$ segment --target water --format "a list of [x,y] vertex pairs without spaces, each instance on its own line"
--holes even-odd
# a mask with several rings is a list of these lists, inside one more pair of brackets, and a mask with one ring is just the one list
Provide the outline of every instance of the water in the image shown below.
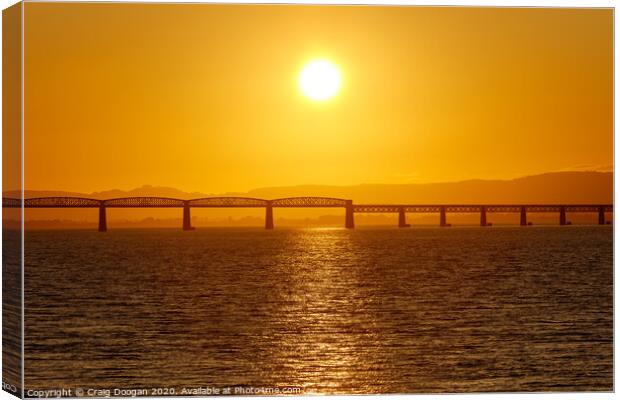
[[111,231],[105,234],[87,231],[33,231],[26,234],[26,359],[26,389],[89,388],[173,388],[177,394],[184,388],[244,386],[263,387],[300,387],[304,393],[389,393],[612,390],[613,237],[611,227],[565,227],[362,229],[309,229],[305,230],[211,229],[184,232],[175,230]]

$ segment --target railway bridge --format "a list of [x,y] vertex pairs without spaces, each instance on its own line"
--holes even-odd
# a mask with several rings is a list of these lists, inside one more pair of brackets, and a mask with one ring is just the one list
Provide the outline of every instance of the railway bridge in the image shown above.
[[309,197],[292,197],[269,200],[265,199],[242,197],[208,197],[187,200],[163,197],[129,197],[108,199],[104,200],[80,197],[43,197],[22,199],[12,198],[3,198],[2,208],[94,208],[99,210],[99,231],[103,232],[107,231],[107,208],[179,208],[183,210],[183,230],[192,230],[190,214],[191,208],[265,208],[265,229],[274,229],[273,208],[345,208],[345,227],[352,230],[355,226],[354,213],[398,213],[398,226],[404,228],[409,226],[406,221],[406,213],[439,213],[439,226],[448,228],[447,213],[480,213],[480,226],[488,226],[487,213],[520,213],[520,225],[525,226],[529,224],[527,217],[528,213],[559,213],[559,225],[567,225],[566,213],[570,212],[593,213],[598,214],[598,225],[605,225],[605,212],[613,212],[613,204],[421,204],[354,204],[352,200],[327,197]]

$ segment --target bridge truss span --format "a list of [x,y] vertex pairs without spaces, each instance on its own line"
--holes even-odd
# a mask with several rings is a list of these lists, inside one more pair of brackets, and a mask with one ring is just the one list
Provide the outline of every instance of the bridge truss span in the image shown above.
[[24,207],[27,208],[89,208],[100,207],[103,201],[95,199],[78,197],[41,197],[39,198],[29,198],[24,200]]
[[186,201],[179,199],[160,197],[129,197],[125,198],[118,198],[106,200],[103,201],[103,206],[108,207],[121,208],[125,207],[129,208],[140,207],[158,208],[177,207],[184,207]]
[[273,207],[341,207],[345,207],[352,202],[344,199],[324,197],[292,197],[290,198],[284,198],[272,200],[270,202]]
[[269,201],[264,199],[240,197],[209,197],[207,198],[202,198],[189,200],[188,203],[191,207],[246,207],[244,208],[253,207],[264,207],[268,206]]
[[602,209],[603,212],[613,212],[613,206],[611,205],[567,205],[569,206],[565,206],[567,212],[594,212],[599,211]]

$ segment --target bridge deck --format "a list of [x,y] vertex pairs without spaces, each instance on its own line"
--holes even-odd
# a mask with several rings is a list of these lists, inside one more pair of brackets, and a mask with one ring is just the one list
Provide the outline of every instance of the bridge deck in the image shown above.
[[488,213],[516,213],[520,212],[524,209],[528,212],[559,212],[563,207],[566,212],[598,212],[602,206],[605,212],[613,212],[613,205],[605,204],[474,204],[462,205],[450,204],[418,205],[412,204],[394,205],[372,204],[354,204],[354,212],[367,213],[377,213],[400,212],[401,209],[408,213],[437,213],[442,211],[453,213],[480,213],[483,209]]
[[[306,207],[346,207],[349,203],[355,213],[390,213],[403,211],[407,213],[436,213],[440,212],[461,213],[477,213],[483,210],[488,213],[499,212],[520,212],[524,210],[528,212],[559,212],[563,210],[567,212],[600,212],[602,207],[604,212],[613,212],[613,204],[353,204],[351,200],[323,197],[298,197],[269,200],[265,199],[238,197],[216,197],[193,199],[188,200],[160,197],[132,197],[101,200],[97,199],[77,197],[42,197],[24,199],[24,208],[97,208],[101,207],[126,208],[180,208],[184,207],[219,208],[234,208],[277,207],[281,208]],[[19,208],[23,205],[21,199],[9,198],[3,198],[3,207],[10,208]]]

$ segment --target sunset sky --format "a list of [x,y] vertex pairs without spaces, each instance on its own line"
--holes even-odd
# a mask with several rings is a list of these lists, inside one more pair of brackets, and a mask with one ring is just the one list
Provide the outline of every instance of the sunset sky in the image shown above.
[[[88,192],[115,188],[128,189],[148,184],[209,193],[250,190],[257,187],[308,184],[408,183],[500,178],[571,169],[609,169],[613,161],[613,83],[612,10],[383,7],[359,6],[306,6],[25,3],[25,188]],[[341,87],[334,97],[319,102],[304,95],[297,82],[304,65],[316,59],[329,60],[341,73]]]

